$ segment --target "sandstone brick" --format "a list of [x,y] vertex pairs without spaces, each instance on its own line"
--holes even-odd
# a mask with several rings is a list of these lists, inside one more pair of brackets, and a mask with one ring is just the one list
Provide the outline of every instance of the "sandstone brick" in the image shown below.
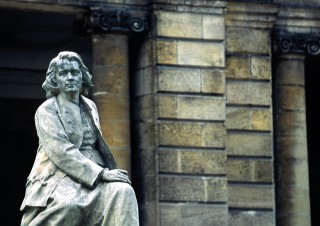
[[220,94],[224,94],[225,92],[225,76],[223,71],[219,70],[201,70],[201,76],[202,80],[201,85],[201,91],[204,93]]
[[[199,39],[202,38],[202,18],[201,14],[181,13],[171,12],[167,12],[163,11],[157,14],[157,32],[158,36],[174,37],[187,38],[195,38]],[[187,29],[186,27],[187,24]]]
[[271,61],[270,57],[255,57],[253,56],[251,60],[251,77],[254,79],[265,79],[270,80],[271,78]]
[[178,118],[191,119],[214,120],[224,120],[225,118],[225,98],[223,97],[207,97],[179,96],[178,98],[177,96],[178,102]]
[[160,64],[177,64],[177,43],[174,41],[170,41],[158,40],[157,43],[157,62]]
[[253,210],[232,210],[230,211],[229,212],[228,225],[231,226],[250,226],[248,225],[255,226],[273,226],[275,225],[275,221],[274,216],[275,215],[274,211],[265,211],[259,210],[261,211]]
[[220,16],[207,15],[203,15],[203,19],[202,17],[203,23],[203,38],[206,39],[224,40],[225,38],[225,29],[224,18]]
[[226,113],[227,111],[226,119],[226,123],[227,129],[239,129],[250,130],[251,128],[251,110],[250,108],[236,107],[227,107]]
[[153,122],[148,122],[141,122],[137,123],[138,131],[139,131],[139,135],[136,141],[134,142],[137,142],[141,148],[148,149],[154,149],[155,141],[155,126]]
[[153,45],[157,45],[155,44],[154,44],[153,40],[149,39],[149,40],[144,41],[140,49],[138,57],[138,63],[137,68],[141,69],[142,68],[149,67],[152,65],[153,65],[154,56],[153,55]]
[[131,150],[128,148],[112,148],[112,152],[117,163],[118,168],[127,170],[128,172],[130,176],[131,174]]
[[290,110],[305,111],[305,88],[300,86],[284,86],[277,88],[277,96],[280,97],[278,101],[279,101],[278,108],[282,110]]
[[153,106],[154,106],[154,95],[147,95],[137,98],[135,103],[136,109],[135,108],[136,112],[138,118],[139,116],[139,120],[144,121],[150,120],[154,118],[154,112],[155,110]]
[[273,181],[273,162],[270,160],[266,160],[244,159],[235,159],[229,158],[227,162],[227,175],[228,181],[247,182],[261,182],[272,183]]
[[303,59],[294,59],[288,58],[290,59],[285,59],[277,58],[276,67],[275,66],[276,71],[275,74],[276,84],[283,85],[301,85],[303,86],[305,84],[304,69],[305,66],[303,62]]
[[158,71],[158,87],[159,91],[183,92],[200,92],[201,90],[201,84],[200,71],[197,69],[169,69],[159,68]]
[[271,42],[269,30],[244,28],[229,27],[227,30],[227,51],[229,52],[252,53],[259,53],[270,54],[271,48],[270,49],[271,43]]
[[153,93],[153,72],[151,67],[146,67],[146,68],[138,70],[135,75],[135,94],[136,96],[140,96],[147,95]]
[[203,66],[207,66],[224,67],[225,65],[224,46],[223,42],[211,42],[213,43],[205,42],[182,41],[177,41],[178,61],[178,65]]
[[273,124],[272,117],[272,113],[271,109],[267,108],[269,109],[252,109],[252,128],[253,130],[257,130],[272,131]]
[[227,190],[227,182],[226,178],[218,177],[201,177],[179,176],[160,176],[159,180],[160,192],[159,197],[161,201],[187,201],[210,202],[226,202],[228,197]]
[[159,112],[159,114],[158,112],[160,118],[178,118],[179,111],[178,107],[178,103],[179,101],[177,97],[172,95],[173,96],[164,95],[160,95],[158,96],[158,100],[159,108],[158,106]]
[[159,134],[159,145],[182,146],[209,147],[214,147],[218,148],[221,147],[225,147],[226,139],[226,133],[224,125],[221,123],[209,123],[187,122],[166,122],[162,121],[158,124]]
[[226,152],[206,150],[189,150],[175,149],[177,150],[171,149],[160,149],[159,152],[159,171],[166,173],[173,173],[196,174],[226,174],[225,162],[226,164]]
[[95,66],[93,70],[93,74],[94,74],[93,78],[94,90],[94,95],[97,93],[104,93],[125,94],[129,95],[129,87],[128,68],[126,67],[122,67],[100,66]]
[[161,225],[166,226],[193,226],[198,225],[223,226],[227,226],[228,213],[228,209],[226,205],[220,204],[221,205],[213,204],[198,204],[180,203],[176,204],[164,203],[160,203],[160,217]]
[[304,112],[292,111],[282,111],[277,113],[277,132],[283,136],[292,136],[297,138],[300,137],[306,137],[306,132],[307,134],[306,127],[306,115]]
[[228,189],[229,199],[228,201],[229,207],[234,208],[260,208],[273,209],[274,207],[274,195],[273,186],[269,185],[253,185],[249,184],[247,185],[243,185],[229,184]]
[[287,150],[284,152],[277,152],[278,159],[292,159],[292,156],[295,156],[295,159],[306,159],[306,153],[308,153],[304,151],[307,146],[307,141],[306,137],[302,136],[297,137],[295,136],[284,136],[280,137],[277,137],[277,149],[280,150]]
[[249,156],[272,156],[273,154],[273,150],[272,135],[268,133],[265,134],[261,133],[233,133],[229,132],[227,136],[227,151],[228,155],[235,155],[240,156],[238,155]]
[[228,81],[227,84],[227,103],[238,104],[242,104],[265,105],[271,105],[271,93],[272,91],[270,82],[252,82],[244,81],[246,82],[232,81]]
[[124,95],[114,95],[110,94],[112,95],[101,95],[95,96],[95,102],[99,111],[99,114],[100,118],[106,118],[109,120],[115,119],[116,120],[129,120],[129,107],[130,109],[129,102],[129,97]]
[[225,73],[227,78],[247,79],[250,77],[250,62],[249,57],[245,56],[240,56],[236,55],[236,56],[231,55],[226,57],[226,71]]
[[130,137],[129,135],[131,130],[127,129],[131,126],[130,125],[129,121],[119,120],[110,120],[102,118],[100,121],[101,121],[102,132],[108,144],[111,148],[112,151],[115,148],[130,148]]

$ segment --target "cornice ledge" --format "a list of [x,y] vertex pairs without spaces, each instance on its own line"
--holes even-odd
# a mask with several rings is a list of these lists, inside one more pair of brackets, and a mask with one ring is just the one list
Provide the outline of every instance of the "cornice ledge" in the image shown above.
[[240,3],[234,2],[229,2],[226,9],[226,26],[237,27],[265,28],[271,28],[276,20],[279,10],[279,4],[261,4],[238,2]]

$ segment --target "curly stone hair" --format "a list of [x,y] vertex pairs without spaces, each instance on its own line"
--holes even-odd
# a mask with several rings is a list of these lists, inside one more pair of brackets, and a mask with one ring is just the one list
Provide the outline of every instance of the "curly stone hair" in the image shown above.
[[69,51],[63,51],[59,53],[57,57],[53,58],[50,63],[48,69],[46,73],[46,78],[43,84],[42,83],[42,87],[46,92],[46,98],[49,98],[58,95],[60,92],[56,80],[57,69],[59,68],[59,62],[64,59],[66,59],[70,61],[77,61],[79,64],[82,75],[82,85],[81,94],[86,95],[88,95],[89,90],[92,86],[93,88],[92,79],[92,75],[90,74],[88,69],[84,64],[79,54]]

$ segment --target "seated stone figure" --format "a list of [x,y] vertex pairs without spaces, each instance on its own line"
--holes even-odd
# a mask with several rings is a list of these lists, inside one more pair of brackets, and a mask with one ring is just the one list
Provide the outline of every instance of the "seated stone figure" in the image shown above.
[[39,145],[34,164],[27,180],[25,196],[21,206],[21,211],[24,211],[21,222],[21,226],[96,226],[100,225],[107,226],[139,226],[137,201],[135,194],[131,186],[127,171],[118,169],[111,151],[102,137],[97,109],[93,101],[83,96],[87,94],[89,89],[92,85],[92,77],[87,68],[83,63],[81,58],[77,53],[65,51],[60,53],[50,62],[45,81],[42,86],[46,92],[47,100],[39,106],[35,114],[35,123],[39,141]]

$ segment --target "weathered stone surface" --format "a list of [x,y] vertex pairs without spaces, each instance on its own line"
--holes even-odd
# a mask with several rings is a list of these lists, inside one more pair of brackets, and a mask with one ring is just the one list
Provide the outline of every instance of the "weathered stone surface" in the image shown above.
[[198,69],[182,69],[178,68],[174,69],[162,68],[158,68],[158,90],[161,91],[182,92],[200,92],[201,90],[201,83],[200,70]]
[[272,113],[271,109],[267,108],[255,108],[233,107],[227,107],[227,115],[226,124],[228,129],[238,129],[264,131],[272,131]]
[[138,70],[135,75],[135,95],[137,96],[141,96],[145,95],[152,94],[154,89],[153,90],[154,83],[153,71],[152,67],[146,67],[146,68]]
[[253,56],[251,59],[251,78],[256,79],[265,79],[270,80],[271,78],[272,73],[271,72],[271,61],[270,57],[257,57]]
[[226,202],[228,197],[227,190],[227,179],[223,177],[210,177],[172,176],[166,176],[164,175],[159,177],[160,195],[160,201],[186,201],[209,202]]
[[249,211],[242,210],[244,211],[238,210],[229,210],[228,226],[274,226],[275,224],[274,212],[270,211],[264,211],[248,210]]
[[203,97],[195,96],[184,96],[186,95],[181,96],[177,95],[173,96],[163,95],[158,95],[159,105],[159,118],[168,118],[191,119],[214,120],[225,120],[225,97],[217,97],[201,96]]
[[130,108],[129,103],[129,97],[125,95],[115,95],[109,94],[111,95],[104,94],[106,95],[99,95],[95,96],[95,101],[101,116],[99,117],[103,117],[108,119],[123,120],[129,120],[129,112],[126,110]]
[[227,84],[227,103],[238,104],[242,104],[265,105],[271,105],[271,93],[272,91],[270,82],[250,82],[246,81],[242,82],[236,81],[228,81]]
[[120,169],[124,169],[128,171],[129,175],[131,175],[131,167],[128,166],[131,166],[131,153],[130,149],[126,148],[121,148],[113,147],[112,152],[114,156],[117,163],[117,165]]
[[204,39],[208,39],[223,40],[225,32],[224,27],[224,18],[220,16],[207,15],[176,12],[167,12],[163,11],[157,13],[157,36],[174,37],[185,38]]
[[114,67],[106,65],[102,66],[95,66],[93,70],[94,75],[93,79],[94,85],[94,96],[97,95],[109,93],[120,94],[128,94],[129,92],[128,73],[128,67],[117,67],[119,66]]
[[290,110],[305,111],[305,88],[301,86],[282,86],[276,88],[276,94],[279,98],[279,103],[276,105],[282,110]]
[[147,39],[142,45],[139,52],[138,59],[138,67],[136,67],[140,69],[142,68],[149,67],[153,65],[153,61],[155,60],[153,56],[153,49],[154,43],[152,39]]
[[201,76],[202,80],[201,85],[201,91],[204,93],[220,94],[224,94],[225,92],[225,76],[223,71],[219,70],[201,70]]
[[139,130],[139,140],[136,141],[140,146],[147,149],[152,148],[154,148],[155,142],[155,125],[152,121],[149,121],[145,122],[141,122],[137,123],[137,126]]
[[178,57],[177,55],[179,65],[203,66],[207,66],[224,67],[225,65],[225,58],[224,53],[225,51],[223,42],[211,42],[213,43],[205,42],[182,41],[178,41],[177,44]]
[[231,27],[227,28],[227,33],[226,37],[227,41],[227,52],[253,53],[259,53],[270,54],[271,49],[270,46],[271,45],[270,40],[270,35],[269,30],[263,29],[238,28],[234,27]]
[[250,77],[250,58],[247,56],[231,55],[226,57],[226,71],[225,73],[227,78],[247,79]]
[[182,146],[187,146],[210,147],[225,147],[226,141],[226,132],[223,123],[209,123],[187,122],[163,122],[158,123],[159,135],[159,145]]
[[159,153],[159,171],[166,173],[175,173],[198,174],[226,174],[226,152],[219,151],[205,150],[191,150],[175,149],[160,149],[158,153]]
[[260,133],[233,133],[229,132],[227,136],[227,151],[228,155],[232,155],[257,156],[272,156],[273,154],[273,150],[272,135],[268,133],[264,134]]
[[129,121],[122,120],[118,120],[106,119],[102,116],[101,115],[102,119],[100,121],[102,129],[102,132],[106,138],[107,143],[110,145],[112,150],[117,147],[125,147],[130,148],[130,130],[127,129],[131,126]]
[[274,207],[274,195],[273,186],[269,185],[253,185],[249,184],[247,185],[243,185],[229,184],[228,189],[229,198],[228,201],[229,207],[238,208],[264,208],[273,209]]
[[147,95],[137,98],[136,105],[136,110],[140,120],[143,121],[145,121],[150,120],[154,118],[154,112],[155,110],[153,106],[154,106],[154,95]]
[[160,64],[177,64],[177,45],[176,41],[170,41],[158,40],[157,43],[157,62]]
[[272,183],[273,181],[273,163],[271,160],[265,159],[267,160],[243,159],[236,159],[228,158],[227,165],[227,175],[228,181],[247,182],[265,182]]
[[306,138],[307,134],[306,121],[306,115],[304,112],[292,111],[279,111],[277,114],[277,132],[281,134],[283,136],[292,136],[298,138]]
[[176,204],[164,203],[160,203],[160,220],[162,226],[193,226],[197,225],[218,226],[227,226],[228,213],[228,209],[226,205],[210,204],[200,204],[180,203]]

